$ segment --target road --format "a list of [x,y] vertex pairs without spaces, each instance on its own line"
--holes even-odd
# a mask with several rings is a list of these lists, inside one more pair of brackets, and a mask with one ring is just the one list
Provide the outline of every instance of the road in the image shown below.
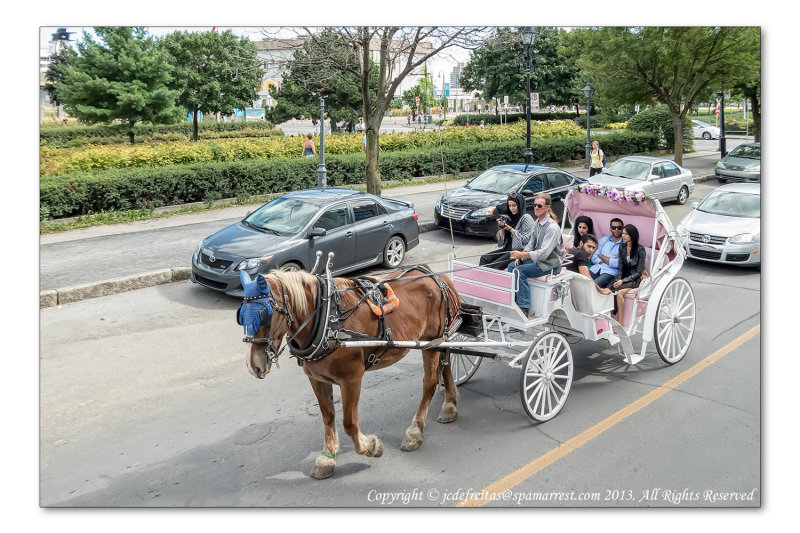
[[[600,507],[759,506],[762,502],[760,364],[760,274],[754,271],[688,261],[681,274],[692,284],[697,302],[698,325],[690,352],[677,366],[666,366],[651,349],[644,364],[627,367],[614,349],[587,342],[575,344],[576,375],[569,401],[559,417],[543,425],[532,424],[519,405],[519,372],[498,363],[484,363],[474,378],[462,387],[458,421],[446,426],[434,422],[442,394],[435,396],[424,446],[414,454],[400,451],[399,443],[419,400],[421,374],[418,351],[394,366],[366,377],[360,403],[361,424],[384,439],[385,454],[376,460],[356,455],[337,421],[342,447],[334,477],[321,483],[307,475],[321,445],[322,425],[313,394],[297,364],[284,358],[264,382],[252,378],[245,369],[241,329],[232,318],[240,302],[184,281],[40,310],[40,504],[50,507],[254,506],[353,507],[450,506],[491,484],[510,485],[504,477],[536,460],[545,467],[509,488],[511,500],[489,502],[488,506]],[[488,242],[437,231],[424,233],[420,246],[409,252],[407,263],[426,262],[452,251],[462,258],[485,252]],[[651,392],[669,391],[624,419],[618,413]],[[728,500],[709,501],[705,496],[719,498],[741,493],[754,499],[733,504]],[[576,438],[584,443],[554,462],[545,454],[571,449]],[[666,206],[670,218],[676,222],[689,206]],[[700,371],[676,385],[664,385],[692,368]],[[730,350],[714,364],[694,366],[722,350]],[[699,184],[695,194],[702,196],[717,182]],[[601,434],[592,429],[603,420],[610,426]],[[756,335],[741,341],[747,331]]]
[[[56,289],[147,272],[165,268],[188,267],[198,242],[220,229],[240,219],[257,206],[242,206],[198,215],[182,215],[156,220],[45,235],[40,237],[40,290]],[[386,189],[385,194],[401,196],[414,202],[421,222],[432,221],[434,204],[445,188],[445,183],[426,186]],[[697,176],[713,174],[713,166],[719,158],[706,152],[702,157],[685,157],[684,164]],[[709,190],[698,186],[688,202],[701,200]],[[699,140],[697,149],[712,150],[714,142]],[[573,167],[572,172],[579,176],[588,176],[588,170]],[[446,184],[451,189],[463,183],[463,179]]]

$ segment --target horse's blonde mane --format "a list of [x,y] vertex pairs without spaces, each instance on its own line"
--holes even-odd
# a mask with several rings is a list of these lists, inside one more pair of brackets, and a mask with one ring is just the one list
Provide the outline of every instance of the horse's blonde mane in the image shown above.
[[[294,315],[299,316],[305,316],[309,311],[309,307],[305,292],[305,287],[311,288],[312,295],[316,298],[316,287],[317,281],[316,277],[309,273],[304,271],[287,272],[279,270],[273,270],[264,277],[273,279],[283,285],[289,300],[288,304],[290,312]],[[283,293],[278,289],[272,291],[283,299]]]

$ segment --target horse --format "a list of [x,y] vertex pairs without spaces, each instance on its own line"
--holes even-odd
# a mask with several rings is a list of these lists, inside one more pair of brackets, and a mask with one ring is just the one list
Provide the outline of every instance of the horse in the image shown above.
[[[320,344],[318,328],[323,321],[334,321],[324,313],[320,283],[333,282],[332,291],[339,299],[340,331],[376,338],[389,332],[389,340],[433,340],[442,338],[461,305],[450,277],[442,274],[436,276],[424,267],[412,267],[384,275],[401,305],[379,318],[369,305],[359,305],[364,301],[352,279],[318,277],[305,271],[287,272],[276,270],[257,275],[253,282],[245,272],[241,276],[246,298],[238,316],[239,323],[245,325],[245,342],[249,344],[246,355],[248,371],[258,379],[264,379],[279,354],[284,336],[288,338],[293,354],[307,352]],[[333,350],[322,357],[298,358],[318,401],[324,425],[323,449],[316,459],[310,475],[318,480],[333,475],[339,444],[335,423],[333,385],[338,385],[341,393],[344,430],[353,442],[356,453],[370,457],[381,457],[384,446],[378,436],[362,434],[359,423],[358,406],[363,377],[366,371],[380,370],[398,362],[409,352],[410,348],[343,347],[334,340],[328,348]],[[444,401],[437,419],[441,423],[449,423],[457,419],[458,393],[446,355],[435,349],[422,349],[423,377],[421,402],[401,442],[401,449],[412,452],[420,448],[427,423],[428,410],[440,375],[445,389]],[[261,304],[261,311],[251,310],[249,318],[241,313],[248,302]]]

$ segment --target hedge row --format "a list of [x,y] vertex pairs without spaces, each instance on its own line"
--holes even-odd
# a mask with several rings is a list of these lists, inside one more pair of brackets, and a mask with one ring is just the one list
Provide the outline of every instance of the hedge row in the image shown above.
[[[120,124],[109,125],[76,125],[72,126],[54,125],[44,125],[40,127],[40,144],[55,147],[88,144],[105,144],[128,143],[128,127]],[[225,122],[203,121],[198,124],[198,135],[205,138],[218,138],[228,136],[244,136],[248,134],[267,135],[282,135],[282,131],[274,128],[272,123],[265,121],[229,121]],[[151,140],[175,140],[184,139],[193,134],[193,122],[181,122],[176,124],[163,125],[143,124],[136,124],[133,129],[136,143]]]
[[[464,126],[468,120],[470,125],[479,124],[482,119],[485,125],[492,124],[509,123],[513,123],[521,120],[526,122],[526,113],[511,113],[507,114],[483,113],[476,114],[460,114],[453,118],[453,124],[460,126]],[[532,121],[559,120],[572,120],[578,115],[573,112],[540,112],[531,114]]]
[[[147,208],[236,197],[241,198],[273,192],[281,192],[313,187],[316,182],[317,160],[297,157],[144,168],[117,169],[91,173],[80,173],[42,178],[40,184],[40,219],[73,216],[95,212]],[[525,148],[524,141],[480,143],[382,153],[379,162],[382,180],[397,180],[470,171],[480,171],[495,165],[522,161]],[[361,153],[326,156],[327,182],[329,186],[341,186],[365,182],[364,157]],[[535,162],[552,162],[583,158],[585,139],[578,137],[535,140],[531,143]],[[652,134],[635,134],[624,132],[598,137],[607,155],[649,151],[657,148],[657,137]]]

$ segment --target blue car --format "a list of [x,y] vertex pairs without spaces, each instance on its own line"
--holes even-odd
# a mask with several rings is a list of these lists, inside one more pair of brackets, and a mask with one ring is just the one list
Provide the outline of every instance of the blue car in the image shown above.
[[344,189],[313,189],[288,193],[272,200],[238,222],[220,230],[200,242],[192,258],[191,281],[233,296],[243,296],[239,272],[244,271],[252,278],[254,274],[274,269],[293,270],[309,270],[313,268],[317,251],[323,252],[323,260],[327,259],[328,252],[335,252],[332,274],[339,275],[378,264],[394,269],[402,263],[406,251],[419,244],[418,216],[412,203],[401,199]]
[[538,193],[546,192],[552,197],[552,208],[560,220],[565,212],[563,200],[573,186],[583,184],[585,180],[560,169],[537,165],[509,164],[490,168],[460,187],[440,197],[434,209],[434,220],[441,227],[449,230],[452,225],[453,232],[493,238],[498,230],[496,220],[501,211],[497,207],[505,204],[508,193],[517,192],[526,197],[526,211],[535,217],[533,210],[533,199]]

